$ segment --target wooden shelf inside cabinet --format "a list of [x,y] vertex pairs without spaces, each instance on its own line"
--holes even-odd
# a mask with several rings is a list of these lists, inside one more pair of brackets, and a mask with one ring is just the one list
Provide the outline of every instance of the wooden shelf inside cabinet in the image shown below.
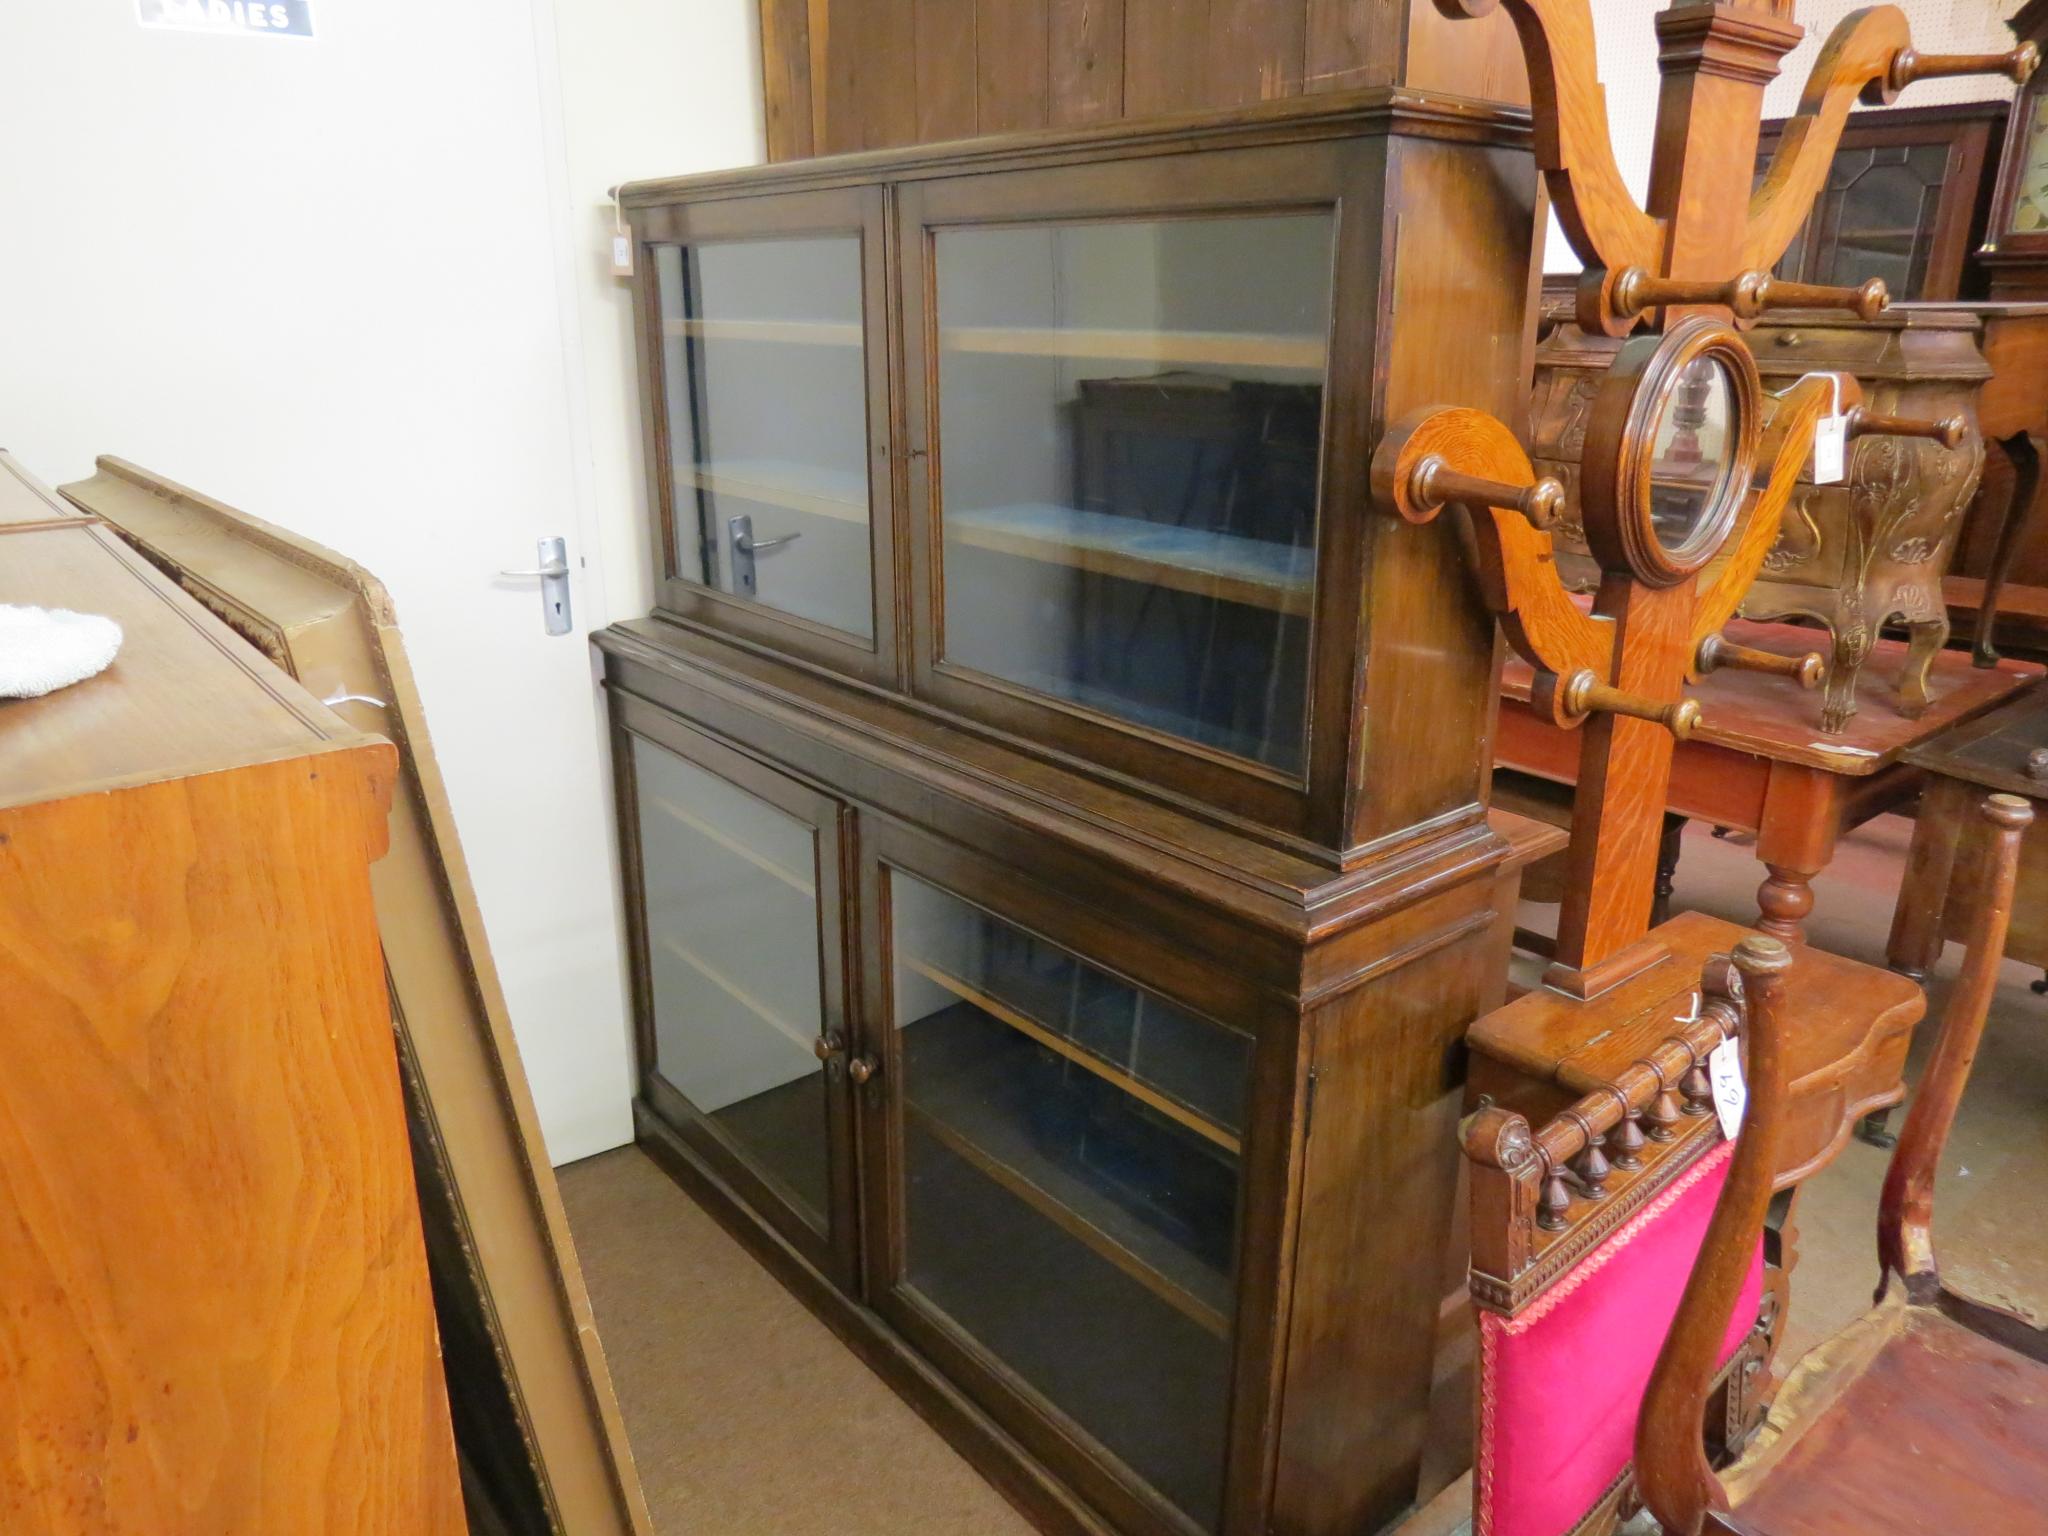
[[1089,1051],[1003,1001],[918,958],[904,956],[901,961],[907,968],[1123,1091],[1233,1155],[1242,1153],[1240,1135]]
[[858,322],[791,319],[719,319],[671,318],[664,321],[664,332],[669,335],[714,340],[727,340],[842,347],[859,345],[863,341],[862,327]]
[[1115,514],[1042,504],[946,511],[945,527],[952,538],[965,545],[1304,617],[1313,603],[1313,550]]
[[[1286,368],[1322,372],[1327,364],[1327,343],[1323,337],[1266,333],[1051,326],[954,326],[940,330],[939,339],[942,350],[978,354],[1053,358],[1167,362],[1188,365]],[[839,347],[859,345],[864,337],[859,322],[765,318],[669,318],[663,323],[667,335],[706,339]]]
[[[1229,1275],[1129,1212],[1113,1198],[1042,1150],[1023,1127],[1029,1121],[1028,1085],[1013,1079],[1015,1104],[991,1104],[1004,1098],[1004,1083],[958,1082],[945,1073],[921,1072],[903,1107],[914,1125],[940,1142],[946,1149],[1215,1337],[1228,1336],[1231,1288]],[[991,1106],[1014,1112],[990,1114]]]
[[1164,362],[1222,367],[1266,367],[1324,371],[1328,348],[1323,337],[1245,332],[1156,330],[1125,328],[950,326],[939,331],[940,351],[1053,358]]
[[665,814],[730,853],[808,898],[815,898],[815,887],[810,879],[777,863],[723,832],[670,799],[653,794],[648,800]]
[[851,523],[865,524],[870,520],[866,484],[859,475],[789,461],[771,460],[732,460],[679,470],[679,478],[686,484],[715,495],[729,496]]
[[668,934],[657,939],[659,947],[725,993],[743,1008],[809,1053],[817,1034],[817,1030],[802,1027],[782,1017],[711,964]]

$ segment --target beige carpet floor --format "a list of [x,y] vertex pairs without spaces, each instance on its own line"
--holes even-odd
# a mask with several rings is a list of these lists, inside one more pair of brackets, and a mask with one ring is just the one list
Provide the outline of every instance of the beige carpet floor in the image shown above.
[[[648,1499],[662,1536],[1020,1536],[1030,1529],[941,1439],[639,1152],[625,1148],[562,1170],[562,1187]],[[1937,1245],[1951,1280],[1975,1293],[2048,1318],[2048,1224],[2039,1219],[2048,1172],[2048,1001],[2026,989],[2039,974],[2008,963],[1979,1065],[1943,1169],[1937,1200]],[[1845,1323],[1868,1304],[1875,1277],[1873,1215],[1886,1155],[1857,1142],[1806,1190],[1787,1358]],[[1809,938],[1826,948],[1880,965],[1911,823],[1887,816],[1852,836],[1819,883]],[[1743,841],[1689,828],[1676,888],[1678,903],[1748,922],[1762,871]],[[1941,1007],[1961,954],[1952,946],[1932,984],[1933,1007]],[[1552,914],[1533,908],[1525,920],[1547,928]]]

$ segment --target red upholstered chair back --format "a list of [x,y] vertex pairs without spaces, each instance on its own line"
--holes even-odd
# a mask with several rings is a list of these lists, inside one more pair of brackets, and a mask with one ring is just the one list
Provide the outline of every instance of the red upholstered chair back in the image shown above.
[[[1733,1149],[1706,1101],[1705,1056],[1739,1021],[1739,1006],[1709,992],[1707,1006],[1634,1071],[1538,1128],[1506,1110],[1485,1104],[1465,1122],[1464,1143],[1472,1165],[1472,1297],[1479,1330],[1473,1536],[1599,1536],[1633,1507],[1632,1442],[1642,1397],[1724,1183]],[[1722,1337],[1723,1391],[1715,1401],[1717,1441],[1751,1416],[1767,1350],[1764,1254],[1760,1243]]]

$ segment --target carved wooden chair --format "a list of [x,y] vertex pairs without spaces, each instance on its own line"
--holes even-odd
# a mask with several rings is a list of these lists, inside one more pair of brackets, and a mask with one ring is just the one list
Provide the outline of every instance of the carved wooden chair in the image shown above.
[[1768,1420],[1738,1460],[1717,1475],[1698,1428],[1722,1355],[1728,1312],[1745,1290],[1770,1193],[1787,1111],[1787,1044],[1798,1025],[1784,999],[1790,952],[1771,939],[1747,939],[1735,950],[1746,996],[1749,1109],[1710,1225],[1644,1400],[1634,1442],[1641,1497],[1670,1536],[1831,1536],[1881,1531],[1923,1536],[1986,1536],[2048,1530],[2048,1334],[2013,1314],[1948,1290],[1939,1277],[1932,1242],[1932,1197],[1936,1170],[1983,1031],[2007,932],[2021,836],[2033,814],[2019,797],[1993,794],[1983,804],[1991,850],[1965,965],[1888,1171],[1877,1221],[1881,1279],[1874,1309],[1801,1360],[1781,1389]]
[[[1735,982],[1723,955],[1685,1008],[1638,1038],[1639,1055],[1538,1126],[1506,1104],[1484,1101],[1462,1127],[1471,1173],[1472,1225],[1470,1290],[1478,1325],[1477,1415],[1472,1517],[1475,1536],[1602,1536],[1636,1507],[1630,1469],[1633,1427],[1664,1325],[1671,1319],[1730,1167],[1731,1150],[1709,1105],[1706,1057],[1740,1021]],[[1759,1418],[1779,1300],[1763,1242],[1753,1239],[1744,1284],[1725,1314],[1716,1381],[1696,1422],[1716,1447],[1737,1446]]]

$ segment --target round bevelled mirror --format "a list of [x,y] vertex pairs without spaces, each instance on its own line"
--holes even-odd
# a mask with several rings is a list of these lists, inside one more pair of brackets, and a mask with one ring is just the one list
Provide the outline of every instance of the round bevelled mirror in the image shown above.
[[1706,318],[1685,320],[1663,337],[1640,337],[1624,347],[1596,398],[1589,419],[1581,481],[1586,540],[1604,568],[1628,572],[1651,586],[1670,586],[1707,564],[1733,529],[1755,462],[1761,387],[1747,346],[1732,328]]
[[1675,560],[1682,560],[1710,522],[1734,462],[1734,387],[1726,365],[1717,358],[1699,357],[1685,367],[1654,425],[1650,464],[1650,522],[1657,544]]

